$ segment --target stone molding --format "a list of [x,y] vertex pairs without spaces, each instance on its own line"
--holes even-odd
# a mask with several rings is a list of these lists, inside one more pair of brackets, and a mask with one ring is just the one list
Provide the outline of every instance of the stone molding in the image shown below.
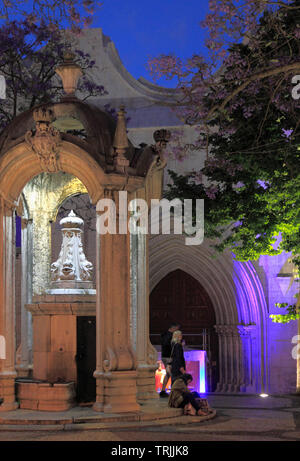
[[16,203],[6,198],[0,191],[0,213],[1,213],[5,216],[10,216],[15,209],[16,207]]
[[257,327],[256,325],[255,325],[237,325],[237,326],[240,336],[253,336],[255,333],[256,335]]
[[[25,309],[29,311],[33,315],[64,315],[87,316],[91,316],[96,315],[96,301],[92,302],[83,302],[85,301],[77,302],[55,302],[26,304]],[[59,295],[56,297],[59,298]]]

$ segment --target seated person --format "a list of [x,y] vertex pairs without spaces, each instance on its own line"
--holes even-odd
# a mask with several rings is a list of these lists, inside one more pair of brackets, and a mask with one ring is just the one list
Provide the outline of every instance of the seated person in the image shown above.
[[196,415],[200,416],[207,415],[208,412],[201,409],[201,400],[198,401],[194,394],[188,389],[188,385],[193,379],[191,375],[185,373],[178,377],[174,382],[172,386],[168,401],[168,406],[176,408],[184,408],[184,413],[187,414]]

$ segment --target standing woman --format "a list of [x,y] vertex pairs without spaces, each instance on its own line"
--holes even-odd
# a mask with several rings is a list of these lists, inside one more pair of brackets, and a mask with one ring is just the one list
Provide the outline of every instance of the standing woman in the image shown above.
[[185,368],[186,366],[184,357],[184,353],[182,345],[182,333],[179,329],[173,332],[173,334],[171,343],[172,347],[172,354],[171,359],[172,357],[171,368],[171,377],[172,385],[176,378],[177,378],[186,373]]

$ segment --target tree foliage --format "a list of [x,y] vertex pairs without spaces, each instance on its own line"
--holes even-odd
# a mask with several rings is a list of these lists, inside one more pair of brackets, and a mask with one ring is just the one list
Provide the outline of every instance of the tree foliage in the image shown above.
[[[199,137],[196,144],[198,148],[206,151],[205,167],[184,176],[171,173],[173,184],[168,186],[167,197],[196,198],[205,198],[205,236],[216,238],[216,247],[220,252],[229,247],[238,260],[256,260],[261,255],[276,255],[283,251],[291,252],[294,264],[300,269],[300,137],[299,98],[292,97],[293,86],[291,78],[300,73],[300,1],[287,2],[251,1],[242,2],[212,0],[210,4],[212,12],[206,19],[205,24],[209,29],[208,45],[211,52],[210,60],[205,60],[203,56],[195,55],[185,63],[171,55],[152,60],[150,64],[155,71],[170,77],[178,76],[180,95],[177,110],[181,118],[185,123],[198,125]],[[224,36],[230,38],[226,48]],[[290,305],[290,316],[295,307]]]
[[61,26],[68,27],[74,32],[79,33],[82,28],[90,25],[92,21],[92,16],[97,8],[101,7],[101,2],[94,0],[0,0],[0,19],[3,19],[7,22],[13,22],[17,16],[26,20],[33,24],[44,24],[51,26],[52,30],[61,28]]
[[[31,108],[40,103],[57,100],[63,93],[60,79],[56,76],[55,69],[63,60],[65,51],[69,48],[70,42],[57,28],[53,29],[44,23],[38,24],[33,23],[27,19],[3,24],[0,30],[0,72],[6,79],[6,99],[0,101],[0,129],[4,128],[15,116],[27,109]],[[75,49],[76,60],[84,71],[84,75],[80,80],[78,88],[86,97],[103,94],[105,90],[102,86],[95,83],[89,76],[89,71],[96,65],[89,54]]]

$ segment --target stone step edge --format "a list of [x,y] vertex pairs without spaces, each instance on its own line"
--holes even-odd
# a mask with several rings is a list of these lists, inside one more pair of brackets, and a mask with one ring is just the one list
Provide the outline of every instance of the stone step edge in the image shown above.
[[[168,410],[164,410],[160,412],[154,412],[149,414],[145,413],[140,414],[138,413],[130,413],[122,415],[121,414],[109,416],[108,415],[102,416],[78,417],[55,419],[56,418],[46,419],[25,419],[27,418],[20,419],[6,418],[0,417],[0,428],[4,425],[15,425],[13,426],[22,425],[51,425],[56,426],[68,424],[97,423],[110,423],[121,422],[123,421],[128,422],[150,420],[152,421],[162,419],[176,417],[182,415],[182,410],[176,409],[170,409]],[[165,414],[171,412],[172,411],[173,415]]]
[[143,428],[155,426],[184,425],[199,423],[212,419],[216,416],[216,412],[214,409],[213,412],[205,416],[187,416],[183,415],[179,416],[166,418],[158,420],[153,419],[152,421],[141,421],[101,423],[74,423],[43,425],[40,424],[36,425],[26,425],[22,424],[16,425],[8,424],[10,425],[0,425],[0,431],[14,432],[17,431],[21,432],[30,431],[54,431],[52,432],[61,431],[70,431],[83,430],[81,431],[89,430],[126,429]]

